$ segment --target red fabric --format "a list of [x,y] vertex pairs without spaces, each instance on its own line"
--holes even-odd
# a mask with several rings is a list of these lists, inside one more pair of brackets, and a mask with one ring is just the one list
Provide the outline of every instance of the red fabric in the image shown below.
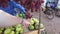
[[21,1],[19,0],[13,0],[16,2]]
[[25,8],[27,12],[29,10],[29,6],[25,4]]
[[[39,9],[40,5],[45,1],[43,0],[30,0],[32,1],[28,0],[23,0],[19,1],[22,2],[20,4],[24,6],[26,10],[28,12],[28,11],[30,8],[32,13],[35,7],[36,10]],[[26,15],[26,17],[27,19],[33,17],[28,13]]]
[[8,3],[8,0],[4,0],[2,1]]
[[26,14],[26,19],[28,19],[32,17],[33,16],[29,14],[31,13],[27,12],[26,12],[25,16]]
[[39,9],[40,5],[45,1],[43,0],[30,0],[32,1],[28,0],[21,0],[21,3],[20,4],[24,6],[27,11],[28,11],[30,8],[32,12],[34,8]]
[[2,0],[0,0],[0,7],[2,3]]
[[21,5],[25,5],[24,4],[21,0]]
[[42,0],[38,0],[35,5],[36,9],[40,9],[39,8],[44,1]]
[[31,8],[34,8],[35,7],[35,3],[33,1],[31,4]]
[[41,3],[44,3],[44,0],[40,0]]
[[26,4],[31,0],[26,0],[25,2]]
[[0,0],[0,6],[6,8],[8,5],[8,0]]
[[5,8],[9,5],[4,3],[3,3],[1,6],[4,8]]

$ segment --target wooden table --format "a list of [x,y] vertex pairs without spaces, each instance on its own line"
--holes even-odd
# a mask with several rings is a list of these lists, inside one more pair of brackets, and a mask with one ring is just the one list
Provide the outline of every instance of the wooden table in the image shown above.
[[36,30],[26,33],[23,34],[38,34],[38,30]]

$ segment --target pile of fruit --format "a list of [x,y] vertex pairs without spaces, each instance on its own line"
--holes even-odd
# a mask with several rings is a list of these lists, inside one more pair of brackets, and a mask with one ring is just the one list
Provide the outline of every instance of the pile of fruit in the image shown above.
[[39,26],[39,20],[35,18],[31,18],[30,20],[30,24],[28,28],[30,30],[37,30],[38,28],[43,29],[44,29],[43,23],[42,25],[41,23],[39,28],[38,24]]
[[12,27],[0,28],[0,34],[22,34],[23,33],[23,29],[21,24],[17,24],[19,25],[12,26]]
[[38,26],[39,22],[39,20],[35,18],[31,18],[30,21],[29,30],[30,30],[38,29],[39,28],[35,26]]

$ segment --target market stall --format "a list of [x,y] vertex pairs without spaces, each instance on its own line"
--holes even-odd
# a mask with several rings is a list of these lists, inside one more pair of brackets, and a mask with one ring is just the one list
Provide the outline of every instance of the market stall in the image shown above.
[[[8,0],[1,0],[1,5],[0,5],[0,8],[1,10],[0,10],[0,18],[1,20],[0,20],[0,34],[25,34],[26,33],[26,34],[32,34],[35,33],[35,34],[38,34],[38,29],[41,29],[41,31],[44,31],[45,30],[45,27],[43,26],[43,24],[40,24],[40,27],[39,27],[39,13],[40,11],[37,10],[40,10],[40,5],[41,5],[41,3],[43,3],[43,1],[42,0],[41,1],[39,0],[38,2],[37,0],[34,1],[31,0],[31,1],[30,0],[29,1],[28,0],[25,0],[25,1],[20,0],[21,2],[21,3],[16,0],[14,1],[12,0],[9,1],[9,5],[7,5],[8,2]],[[14,8],[18,8],[19,10],[16,9],[16,11],[14,12]],[[24,4],[24,2],[26,1],[28,3]],[[5,2],[6,4],[4,4]],[[34,11],[34,10],[36,10]],[[25,29],[25,28],[27,28]],[[30,2],[29,2],[30,1]],[[18,3],[17,3],[18,2]],[[18,3],[19,3],[19,4]],[[1,8],[2,7],[2,8]],[[7,8],[6,8],[7,7]],[[31,10],[30,9],[31,9]],[[27,32],[27,33],[26,33]]]

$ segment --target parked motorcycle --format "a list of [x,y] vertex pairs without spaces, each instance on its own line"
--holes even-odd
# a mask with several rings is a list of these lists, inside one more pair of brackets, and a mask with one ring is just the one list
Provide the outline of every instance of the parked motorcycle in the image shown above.
[[44,13],[49,20],[50,18],[50,20],[54,18],[55,11],[55,7],[56,7],[54,3],[55,2],[48,2],[46,5],[46,11],[45,9]]

